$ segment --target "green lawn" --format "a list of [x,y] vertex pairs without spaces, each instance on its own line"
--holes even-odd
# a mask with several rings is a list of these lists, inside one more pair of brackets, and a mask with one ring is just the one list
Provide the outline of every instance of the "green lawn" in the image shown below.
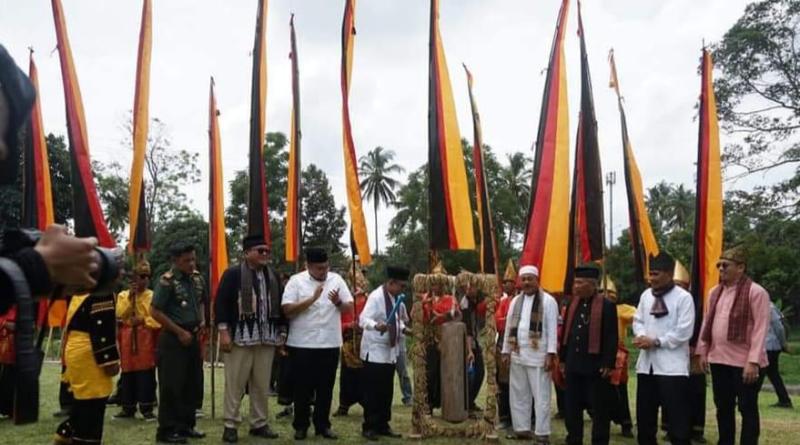
[[[53,431],[59,422],[50,415],[57,410],[58,379],[59,365],[47,362],[43,368],[41,395],[41,419],[38,424],[15,427],[7,420],[0,421],[3,439],[1,443],[18,445],[33,444],[39,445],[50,443]],[[761,398],[762,433],[760,444],[784,445],[796,442],[796,438],[800,433],[800,418],[797,412],[767,407],[775,401],[773,394],[765,393]],[[137,445],[154,443],[156,424],[135,420],[115,420],[110,417],[119,408],[110,406],[106,414],[105,443],[111,445],[124,444]],[[217,420],[210,419],[210,377],[206,377],[206,398],[204,407],[207,417],[199,421],[198,428],[210,434],[205,440],[191,442],[199,444],[220,444],[222,428],[221,416],[222,372],[218,369],[216,398]],[[341,435],[340,443],[364,443],[360,436],[361,408],[354,406],[348,418],[332,418],[333,429]],[[406,433],[410,431],[410,408],[400,405],[399,386],[395,393],[392,425],[398,431]],[[800,359],[796,356],[784,355],[782,364],[787,380],[796,383],[800,382],[798,371]],[[290,419],[271,422],[273,426],[281,435],[280,439],[262,443],[293,444]],[[715,443],[716,433],[713,403],[709,389],[706,437]],[[553,420],[553,443],[563,443],[565,432],[563,421]],[[612,444],[635,444],[634,440],[620,438],[618,427],[612,425]],[[465,440],[453,439],[432,439],[425,442],[436,444],[463,444]],[[240,443],[260,443],[248,437],[244,425],[240,430]],[[276,413],[276,403],[273,398],[270,402],[271,416]],[[635,379],[631,380],[629,394],[635,395]],[[387,440],[384,442],[400,444],[404,440]],[[800,406],[800,397],[794,397],[795,404]],[[243,410],[246,415],[248,404],[244,403]],[[589,424],[587,420],[587,441]],[[334,399],[334,410],[337,405]],[[335,390],[335,400],[338,395]]]

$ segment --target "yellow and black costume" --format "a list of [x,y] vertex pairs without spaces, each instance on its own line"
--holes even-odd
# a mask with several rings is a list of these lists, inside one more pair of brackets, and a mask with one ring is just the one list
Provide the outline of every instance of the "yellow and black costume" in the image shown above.
[[116,327],[114,299],[112,295],[101,296],[84,294],[73,296],[69,304],[62,356],[66,367],[61,379],[67,383],[75,400],[67,420],[58,427],[55,440],[55,444],[98,444],[102,442],[104,414],[107,400],[113,389],[112,376],[118,372],[120,359],[116,343]]

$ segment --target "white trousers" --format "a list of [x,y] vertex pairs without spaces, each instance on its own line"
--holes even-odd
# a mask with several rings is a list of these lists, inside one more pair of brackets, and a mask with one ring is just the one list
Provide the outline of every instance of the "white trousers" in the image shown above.
[[546,436],[551,434],[551,394],[552,382],[549,371],[544,371],[544,367],[531,367],[511,362],[510,370],[509,391],[512,422],[514,432],[526,432],[531,431],[531,409],[535,409],[535,434],[539,436]]

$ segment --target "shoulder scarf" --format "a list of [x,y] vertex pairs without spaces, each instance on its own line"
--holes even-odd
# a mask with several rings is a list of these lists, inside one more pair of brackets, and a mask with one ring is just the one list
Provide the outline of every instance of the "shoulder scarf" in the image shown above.
[[[589,335],[589,348],[588,352],[591,354],[600,354],[602,314],[603,310],[603,297],[596,293],[591,300]],[[564,326],[564,334],[562,340],[562,345],[567,346],[570,336],[570,332],[574,323],[574,318],[581,298],[573,298],[569,307],[566,323]]]
[[[747,332],[750,320],[752,316],[750,309],[750,292],[753,282],[748,276],[744,276],[736,285],[735,299],[729,316],[728,325],[727,340],[733,343],[744,344],[748,343]],[[706,343],[710,344],[713,323],[715,318],[715,314],[716,306],[723,290],[723,285],[719,284],[714,290],[710,296],[709,309],[707,315],[707,321],[702,333],[701,337]]]
[[[542,337],[543,303],[543,297],[540,289],[534,294],[534,298],[531,310],[529,329],[529,340],[533,349],[538,349],[539,341]],[[514,352],[519,352],[518,328],[521,316],[522,308],[524,304],[525,294],[520,294],[521,298],[518,300],[518,304],[514,306],[510,321],[509,342]]]

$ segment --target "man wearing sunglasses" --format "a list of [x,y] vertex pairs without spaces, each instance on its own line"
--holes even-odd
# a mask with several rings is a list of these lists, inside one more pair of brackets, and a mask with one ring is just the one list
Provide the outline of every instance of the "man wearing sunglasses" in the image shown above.
[[262,234],[247,236],[243,241],[243,260],[241,264],[232,266],[225,271],[218,287],[215,304],[216,321],[220,336],[220,348],[225,354],[224,429],[222,439],[226,444],[238,442],[238,426],[241,422],[240,407],[246,387],[249,391],[250,405],[250,435],[268,439],[279,437],[268,425],[268,397],[273,361],[277,347],[286,343],[287,328],[281,307],[282,286],[277,274],[269,264],[270,249]]
[[135,418],[137,404],[144,419],[148,421],[156,421],[153,409],[156,398],[156,353],[155,348],[157,336],[161,326],[151,315],[150,307],[154,292],[148,288],[151,274],[150,264],[143,260],[135,265],[130,281],[130,290],[121,291],[117,296],[116,315],[121,324],[119,332],[119,345],[121,361],[121,370],[119,398],[122,411],[113,418]]
[[712,375],[712,387],[717,413],[717,421],[720,445],[733,445],[735,440],[735,412],[737,405],[742,417],[741,445],[754,445],[758,443],[760,428],[757,381],[760,369],[768,364],[765,345],[765,340],[770,317],[769,308],[770,298],[766,290],[746,275],[746,254],[742,248],[733,248],[724,252],[717,264],[720,275],[720,284],[711,290],[695,354],[699,357],[700,366]]

